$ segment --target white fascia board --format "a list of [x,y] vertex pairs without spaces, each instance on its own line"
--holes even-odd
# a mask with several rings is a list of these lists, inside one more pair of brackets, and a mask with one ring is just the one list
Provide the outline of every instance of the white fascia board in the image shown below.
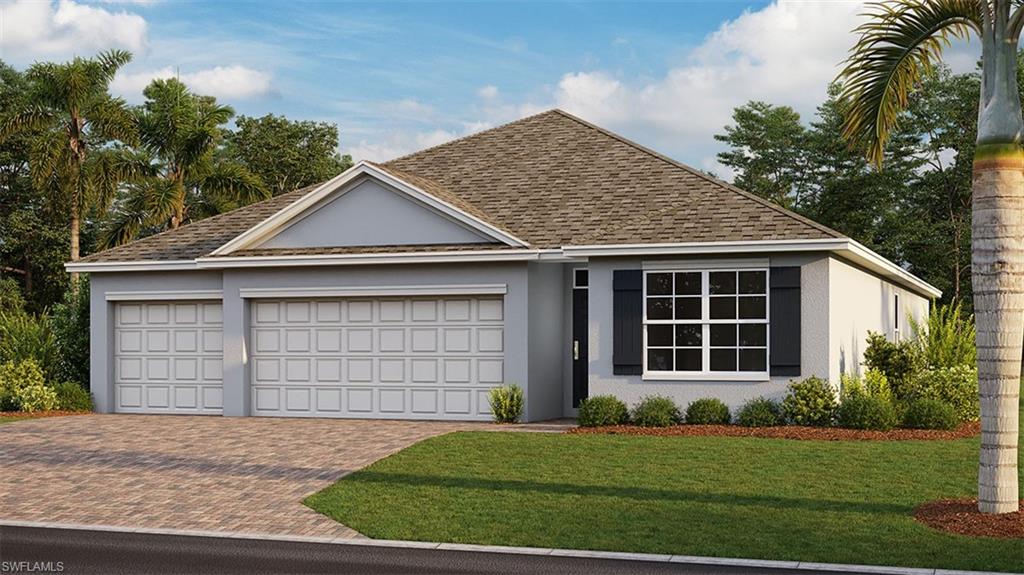
[[309,255],[234,257],[229,256],[201,258],[196,261],[200,269],[217,269],[240,268],[312,266],[333,265],[377,265],[386,264],[476,262],[525,261],[540,259],[538,250],[503,250],[499,251],[410,252],[401,253],[367,254]]
[[239,288],[239,295],[243,298],[308,298],[331,297],[384,297],[407,296],[443,296],[466,295],[502,295],[507,293],[507,284],[487,284],[473,285],[460,285],[389,286],[341,287],[285,288]]
[[268,238],[314,206],[327,196],[362,175],[369,175],[440,212],[453,220],[497,241],[515,247],[526,247],[528,243],[473,216],[405,181],[401,180],[366,162],[362,161],[269,217],[212,252],[210,256],[223,256],[239,250],[251,247]]
[[83,273],[110,272],[134,272],[157,271],[171,271],[194,270],[198,268],[196,260],[170,260],[166,261],[141,261],[119,262],[69,262],[64,264],[66,271]]
[[220,290],[180,290],[162,291],[159,290],[155,291],[140,291],[106,292],[105,297],[106,301],[125,301],[176,300],[223,300],[223,292]]

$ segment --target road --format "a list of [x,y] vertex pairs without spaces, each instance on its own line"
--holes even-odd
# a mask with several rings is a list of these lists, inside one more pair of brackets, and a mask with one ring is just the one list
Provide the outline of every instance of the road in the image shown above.
[[[813,571],[692,565],[443,550],[253,540],[205,537],[0,526],[0,573],[24,572],[41,573],[51,572],[114,575],[123,574],[296,574],[480,574],[637,575],[641,574],[732,575],[783,575],[788,574],[813,575]],[[828,575],[842,575],[831,570]]]

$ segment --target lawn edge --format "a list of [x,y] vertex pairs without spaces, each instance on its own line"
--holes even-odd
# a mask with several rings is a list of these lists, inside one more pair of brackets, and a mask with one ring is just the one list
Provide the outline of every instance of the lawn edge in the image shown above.
[[0,527],[19,527],[131,533],[196,537],[202,537],[380,547],[420,549],[482,553],[496,553],[516,555],[544,555],[561,557],[646,562],[804,570],[809,571],[831,571],[886,575],[1004,575],[1008,572],[956,570],[810,562],[731,558],[568,549],[559,549],[447,543],[416,541],[373,539],[357,536],[338,538],[224,531],[187,530],[122,526],[7,520],[0,519]]

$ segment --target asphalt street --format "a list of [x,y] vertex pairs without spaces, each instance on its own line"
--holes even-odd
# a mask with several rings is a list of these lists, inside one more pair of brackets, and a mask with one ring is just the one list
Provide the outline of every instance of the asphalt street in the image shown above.
[[[605,575],[676,574],[699,575],[779,575],[790,574],[813,575],[814,571],[694,565],[445,550],[253,540],[224,538],[0,526],[0,573],[139,574],[327,574],[512,574]],[[842,575],[831,570],[828,575]]]

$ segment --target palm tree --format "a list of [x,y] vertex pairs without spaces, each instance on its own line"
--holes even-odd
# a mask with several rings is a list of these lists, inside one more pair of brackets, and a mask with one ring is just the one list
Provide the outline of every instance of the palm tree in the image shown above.
[[972,32],[982,39],[982,76],[977,141],[973,170],[972,275],[976,319],[982,437],[979,471],[979,510],[988,513],[1007,513],[1019,510],[1018,461],[1019,398],[1024,317],[1024,125],[1017,81],[1016,53],[1024,20],[1024,3],[1020,0],[889,0],[872,4],[866,15],[867,21],[855,30],[860,36],[840,74],[845,119],[844,134],[852,144],[864,148],[869,159],[880,165],[883,149],[917,80],[939,60],[953,38],[967,38]]
[[[37,190],[47,194],[68,213],[70,229],[70,259],[76,262],[80,257],[80,233],[82,217],[92,208],[104,209],[113,197],[118,185],[128,174],[130,167],[122,159],[119,149],[109,146],[113,142],[135,143],[137,139],[134,118],[124,101],[110,96],[108,87],[118,69],[129,62],[132,56],[129,52],[116,50],[102,53],[91,59],[77,57],[66,63],[36,63],[24,74],[30,84],[29,97],[30,106],[13,114],[0,129],[0,141],[15,133],[30,132],[35,135],[30,152],[32,181]],[[72,273],[72,287],[77,285],[77,274]]]
[[157,79],[144,90],[146,101],[137,114],[141,143],[141,157],[137,159],[144,167],[117,201],[101,238],[102,245],[114,245],[130,241],[144,231],[158,231],[166,228],[175,229],[191,219],[196,219],[269,197],[269,192],[260,179],[242,165],[217,158],[216,153],[223,137],[224,126],[235,113],[230,107],[217,104],[215,98],[195,95],[177,79]]

